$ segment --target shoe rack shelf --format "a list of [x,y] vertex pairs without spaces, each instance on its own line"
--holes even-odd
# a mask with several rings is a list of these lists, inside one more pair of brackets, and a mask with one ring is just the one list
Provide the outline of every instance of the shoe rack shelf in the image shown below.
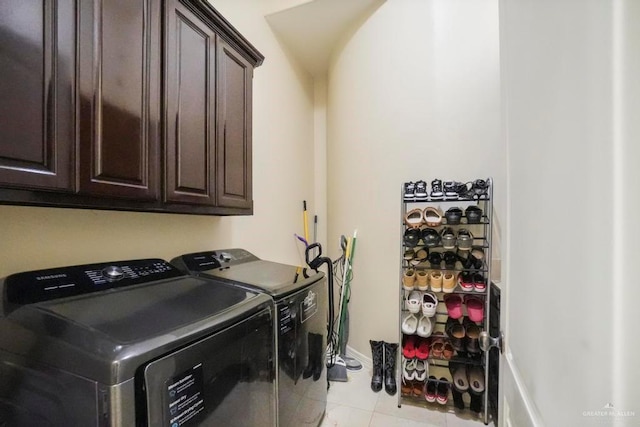
[[[450,194],[448,198],[406,197],[406,183],[401,190],[401,232],[399,292],[399,354],[397,367],[400,390],[398,394],[398,407],[405,403],[445,412],[472,411],[487,425],[489,421],[488,394],[486,390],[489,379],[488,353],[480,350],[477,339],[480,331],[489,331],[492,245],[493,183],[491,178],[484,181],[483,194],[461,197]],[[415,313],[415,292],[427,302],[426,292],[437,298],[435,315],[429,317],[430,330],[428,337],[420,327],[412,334],[410,315],[418,319],[418,326],[423,316],[422,303],[419,312]],[[414,349],[426,344],[429,351],[428,357],[405,358],[405,348],[410,355],[412,346],[407,342],[412,340]],[[471,233],[471,244],[458,245],[457,237],[463,229]],[[422,238],[426,229],[434,229],[442,238],[438,242]],[[441,243],[444,232],[456,235],[456,244],[452,247],[450,241],[446,246]],[[459,208],[462,214],[449,223],[446,213],[450,208]],[[447,289],[436,280],[435,290],[431,279],[440,275],[450,278]],[[439,221],[429,218],[425,212],[429,206],[441,214]],[[470,222],[464,211],[471,206],[475,213]],[[446,264],[443,257],[447,251],[456,255],[454,264],[451,253]],[[449,311],[448,303],[463,301],[457,312],[453,303]],[[475,312],[472,321],[467,300]],[[413,295],[413,304],[406,302],[409,295]],[[440,352],[441,342],[449,351]],[[474,183],[465,188],[473,193]],[[467,383],[453,380],[465,377]],[[413,274],[413,289],[408,288]],[[423,212],[421,221],[416,209]],[[450,279],[452,274],[455,278],[452,286]],[[421,359],[425,364],[415,364]],[[434,342],[437,350],[434,357]],[[409,310],[411,304],[414,312]]]

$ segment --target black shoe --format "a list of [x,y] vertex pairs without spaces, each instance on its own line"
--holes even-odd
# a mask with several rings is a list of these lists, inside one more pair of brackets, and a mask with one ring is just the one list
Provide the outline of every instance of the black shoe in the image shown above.
[[464,326],[457,320],[449,317],[446,322],[445,327],[445,332],[448,337],[453,348],[458,353],[466,351],[465,341],[466,339],[466,334]]
[[470,392],[471,401],[470,402],[470,410],[476,413],[478,413],[482,412],[483,404],[483,393],[477,394]]
[[371,381],[371,389],[375,392],[379,392],[382,388],[383,379],[384,341],[376,341],[370,340],[370,344],[372,353],[373,365],[373,373]]
[[385,391],[390,395],[395,395],[397,391],[397,386],[395,377],[396,367],[396,357],[397,353],[398,345],[397,343],[388,343],[384,342],[384,379]]
[[415,198],[419,200],[426,200],[428,196],[427,188],[427,184],[425,181],[421,180],[415,183]]
[[444,262],[445,264],[445,268],[453,270],[458,259],[455,253],[451,251],[445,251],[443,255]]
[[462,215],[462,210],[457,207],[453,207],[448,209],[445,213],[445,217],[447,225],[456,225],[460,224],[461,219]]
[[455,200],[459,198],[459,196],[457,192],[457,187],[458,183],[454,181],[444,181],[442,185],[443,185],[444,195],[445,200]]
[[416,185],[412,182],[406,182],[408,183],[404,183],[404,200],[406,201],[410,201],[415,199],[415,193]]
[[465,215],[467,219],[467,223],[470,224],[477,224],[481,223],[482,215],[482,209],[477,206],[471,205],[472,206],[468,206],[465,210]]
[[454,387],[451,390],[454,402],[454,407],[460,410],[464,410],[465,408],[465,404],[463,398],[462,393],[459,391]]
[[483,198],[488,194],[488,190],[489,186],[488,181],[487,181],[480,179],[476,179],[472,184],[471,191],[475,197],[479,198]]
[[410,248],[414,248],[418,243],[421,237],[421,233],[419,229],[415,228],[409,228],[404,232],[403,240],[405,247]]
[[423,242],[426,247],[433,247],[438,246],[441,242],[441,237],[439,233],[435,229],[431,228],[426,228],[422,230],[422,238]]
[[442,259],[442,255],[438,252],[431,252],[428,257],[429,263],[430,261],[431,268],[437,268],[437,269],[441,268]]
[[442,181],[440,179],[436,179],[431,182],[432,191],[431,192],[431,199],[438,200],[442,199],[444,196],[442,185]]

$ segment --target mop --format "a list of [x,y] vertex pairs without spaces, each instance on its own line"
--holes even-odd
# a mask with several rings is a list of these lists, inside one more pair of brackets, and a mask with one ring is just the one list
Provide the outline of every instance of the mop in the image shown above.
[[346,241],[346,246],[344,236],[341,242],[344,253],[344,266],[341,291],[340,302],[338,333],[339,343],[339,353],[341,358],[345,363],[347,369],[356,371],[362,369],[362,364],[357,360],[346,355],[346,346],[348,341],[349,327],[349,317],[348,304],[351,294],[351,290],[350,286],[353,275],[352,267],[357,237],[357,230],[355,230],[352,238]]

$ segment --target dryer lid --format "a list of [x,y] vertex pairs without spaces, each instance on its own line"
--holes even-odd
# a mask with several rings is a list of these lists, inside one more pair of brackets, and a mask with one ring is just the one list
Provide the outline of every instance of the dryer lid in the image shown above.
[[182,255],[171,262],[193,273],[224,280],[251,289],[267,293],[276,299],[280,298],[307,287],[324,278],[324,273],[297,266],[262,260],[245,250],[236,248],[211,251]]

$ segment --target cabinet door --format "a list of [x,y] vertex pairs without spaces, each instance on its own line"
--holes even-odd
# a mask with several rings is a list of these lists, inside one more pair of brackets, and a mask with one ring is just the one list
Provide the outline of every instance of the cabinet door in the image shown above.
[[252,209],[252,174],[251,141],[252,83],[253,69],[249,63],[230,46],[219,39],[218,62],[218,88],[219,128],[217,162],[217,206]]
[[161,9],[159,0],[81,0],[80,5],[81,10],[80,29],[80,146],[79,191],[84,194],[141,199],[156,199],[158,194],[160,91],[160,34]]
[[216,123],[215,80],[215,35],[210,28],[177,0],[169,0],[166,6],[166,106],[165,201],[171,202],[208,205],[215,205],[215,127]]
[[75,32],[75,1],[71,0],[1,0],[0,5],[0,184],[19,187],[72,190],[73,185],[74,114]]

